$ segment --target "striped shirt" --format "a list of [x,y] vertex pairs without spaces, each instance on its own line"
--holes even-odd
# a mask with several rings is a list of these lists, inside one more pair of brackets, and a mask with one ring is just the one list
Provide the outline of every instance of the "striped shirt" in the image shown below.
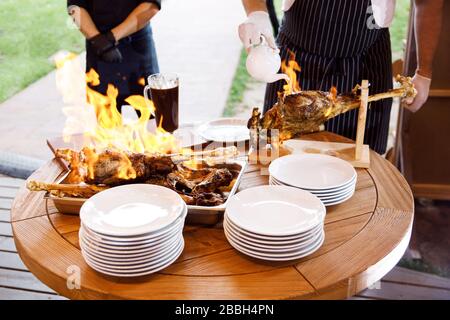
[[[339,92],[349,92],[364,79],[368,79],[370,83],[370,94],[387,91],[392,88],[392,74],[390,36],[387,28],[376,28],[370,8],[371,0],[296,0],[292,7],[285,13],[277,40],[282,60],[289,59],[289,51],[293,51],[296,55],[296,59],[302,69],[298,76],[300,86],[302,90],[321,90],[328,91],[334,85]],[[368,111],[365,136],[365,142],[374,150],[382,154],[386,149],[392,100],[389,99],[371,103]],[[328,121],[325,125],[326,130],[355,139],[357,122],[357,110],[352,110]],[[277,100],[277,92],[282,91],[283,81],[268,84],[266,91],[264,111],[268,110]]]

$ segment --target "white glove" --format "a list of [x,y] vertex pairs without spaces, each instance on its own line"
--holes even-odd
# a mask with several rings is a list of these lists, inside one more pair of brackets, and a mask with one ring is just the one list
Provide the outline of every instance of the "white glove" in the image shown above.
[[239,26],[239,36],[245,47],[247,49],[254,45],[257,45],[261,43],[261,36],[263,36],[267,42],[270,47],[277,50],[277,48],[273,34],[273,30],[269,16],[267,12],[261,11],[254,11],[249,14],[247,20]]
[[396,0],[372,0],[372,8],[373,14],[376,24],[380,27],[385,28],[390,26],[394,17],[395,12]]
[[289,10],[292,6],[294,4],[295,0],[283,0],[281,9],[282,9],[283,12],[285,12]]
[[414,86],[417,91],[417,94],[415,98],[410,97],[404,100],[405,104],[406,103],[405,107],[409,110],[413,112],[417,112],[423,105],[427,101],[429,94],[431,82],[431,79],[420,75],[420,74],[416,73],[413,78],[412,82]]

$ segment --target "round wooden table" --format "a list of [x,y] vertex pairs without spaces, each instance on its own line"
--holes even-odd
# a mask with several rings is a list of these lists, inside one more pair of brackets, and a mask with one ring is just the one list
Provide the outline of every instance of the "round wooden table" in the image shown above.
[[[186,226],[184,232],[186,246],[183,253],[175,263],[162,271],[146,277],[129,280],[107,277],[92,270],[83,260],[78,243],[79,216],[61,215],[52,205],[51,201],[45,201],[43,192],[31,192],[22,188],[13,204],[12,221],[15,243],[22,259],[28,268],[44,283],[60,294],[73,299],[313,299],[345,298],[354,295],[379,280],[396,265],[406,249],[410,238],[414,210],[412,193],[407,183],[395,167],[374,152],[371,152],[371,169],[359,169],[355,195],[345,203],[327,208],[325,223],[325,242],[317,252],[300,260],[282,263],[265,262],[240,254],[229,245],[220,226]],[[261,174],[261,168],[250,164],[240,185],[240,190],[268,183],[268,177]],[[52,182],[61,172],[61,168],[54,159],[34,173],[30,179]],[[348,140],[330,133],[309,134],[308,139],[327,141],[348,142]]]

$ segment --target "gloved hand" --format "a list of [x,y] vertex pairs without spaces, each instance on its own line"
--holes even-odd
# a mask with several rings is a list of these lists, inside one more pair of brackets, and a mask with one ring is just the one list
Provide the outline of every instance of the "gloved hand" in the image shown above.
[[239,32],[239,36],[244,45],[247,50],[253,45],[257,45],[261,43],[261,35],[266,39],[268,45],[273,49],[278,50],[275,41],[273,34],[273,30],[268,13],[263,11],[254,11],[249,14],[247,20],[240,25],[238,30]]
[[99,34],[90,39],[88,39],[96,55],[106,62],[122,62],[122,56],[119,50],[116,46],[116,41],[111,31],[104,34]]
[[416,73],[413,78],[412,81],[416,90],[417,90],[417,94],[415,98],[409,98],[405,99],[405,107],[409,110],[413,112],[417,112],[423,105],[427,101],[429,94],[431,82],[431,79],[420,75],[420,74]]

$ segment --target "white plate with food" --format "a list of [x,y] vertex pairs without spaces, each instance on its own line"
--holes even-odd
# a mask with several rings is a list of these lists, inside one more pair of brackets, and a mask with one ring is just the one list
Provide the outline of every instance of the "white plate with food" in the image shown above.
[[222,118],[207,122],[201,125],[197,129],[197,133],[204,139],[208,141],[212,141],[230,143],[244,141],[249,140],[250,137],[249,130],[247,127],[247,120],[243,119],[231,118]]

